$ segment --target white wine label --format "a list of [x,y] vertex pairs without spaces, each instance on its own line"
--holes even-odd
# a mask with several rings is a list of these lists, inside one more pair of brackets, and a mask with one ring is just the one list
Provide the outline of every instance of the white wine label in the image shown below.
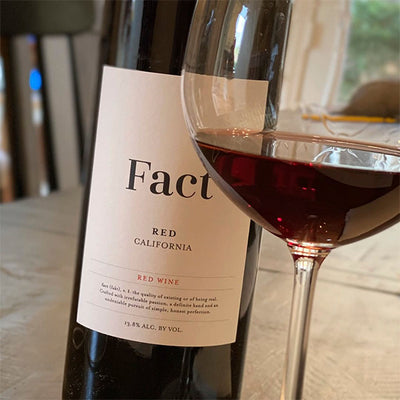
[[180,77],[168,75],[104,67],[85,242],[77,322],[87,327],[108,335],[141,342],[177,346],[209,346],[235,342],[249,226],[249,220],[229,201],[209,178],[194,149],[183,119],[180,97]]

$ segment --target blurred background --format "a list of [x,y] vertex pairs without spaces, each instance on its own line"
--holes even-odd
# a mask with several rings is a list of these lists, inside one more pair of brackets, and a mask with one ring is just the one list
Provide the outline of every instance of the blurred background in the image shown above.
[[[0,14],[1,43],[0,58],[0,203],[30,196],[45,196],[55,190],[66,190],[84,183],[88,166],[88,156],[96,118],[96,103],[100,68],[100,50],[102,42],[104,0],[29,0],[2,0]],[[362,88],[366,100],[374,98],[375,104],[367,104],[362,113],[367,116],[377,112],[381,116],[399,118],[400,40],[400,2],[396,0],[297,0],[294,4],[280,108],[292,108],[303,102],[320,104],[329,109],[345,110],[354,98],[354,94]],[[378,110],[376,103],[384,104],[391,95],[394,101]]]

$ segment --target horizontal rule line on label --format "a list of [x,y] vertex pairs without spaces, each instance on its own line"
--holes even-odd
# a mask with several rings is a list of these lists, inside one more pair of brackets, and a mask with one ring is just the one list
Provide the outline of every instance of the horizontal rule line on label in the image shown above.
[[229,321],[229,319],[217,320],[209,320],[205,321],[197,320],[181,320],[171,319],[152,317],[145,316],[134,314],[129,313],[121,311],[114,310],[94,303],[89,301],[85,302],[89,304],[105,310],[121,314],[128,315],[132,317],[136,317],[145,319],[160,320],[168,322],[182,322],[187,323],[185,322],[198,323],[209,323],[211,322],[216,323],[221,322],[225,322]]
[[133,281],[116,278],[112,276],[105,275],[96,271],[90,270],[87,271],[96,274],[105,278],[113,279],[119,281],[134,284],[151,288],[159,288],[172,290],[189,291],[230,291],[235,289],[233,288],[186,288],[174,287],[166,285],[159,285],[147,284],[140,281]]
[[122,266],[111,263],[91,257],[93,258],[90,259],[99,263],[115,267],[132,271],[137,272],[148,274],[153,274],[166,276],[177,277],[193,278],[220,279],[230,278],[231,279],[236,277],[234,276],[206,276],[186,275],[182,275],[168,274],[150,271],[141,270]]

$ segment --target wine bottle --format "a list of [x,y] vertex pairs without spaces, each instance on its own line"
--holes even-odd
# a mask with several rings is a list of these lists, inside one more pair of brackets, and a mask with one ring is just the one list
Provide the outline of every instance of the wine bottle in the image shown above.
[[102,73],[97,126],[84,202],[66,357],[63,390],[63,399],[238,399],[240,393],[251,308],[256,276],[261,234],[261,228],[244,217],[225,197],[210,180],[193,149],[184,125],[179,96],[179,80],[187,36],[195,3],[191,0],[140,0],[105,2],[104,67]]

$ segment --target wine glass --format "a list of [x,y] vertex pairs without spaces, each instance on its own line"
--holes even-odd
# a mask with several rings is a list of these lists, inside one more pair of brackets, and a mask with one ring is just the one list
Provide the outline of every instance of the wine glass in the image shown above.
[[264,1],[260,0],[220,1],[199,1],[192,22],[183,69],[182,95],[185,118],[196,149],[207,170],[223,191],[250,217],[270,232],[286,241],[294,262],[294,284],[285,370],[281,395],[281,399],[300,399],[302,391],[312,304],[318,270],[328,254],[336,247],[356,241],[385,229],[400,219],[400,137],[398,124],[377,123],[373,124],[353,124],[346,120],[328,117],[323,111],[314,118],[308,118],[304,112],[289,112],[278,125],[278,105],[291,9],[291,0]]

